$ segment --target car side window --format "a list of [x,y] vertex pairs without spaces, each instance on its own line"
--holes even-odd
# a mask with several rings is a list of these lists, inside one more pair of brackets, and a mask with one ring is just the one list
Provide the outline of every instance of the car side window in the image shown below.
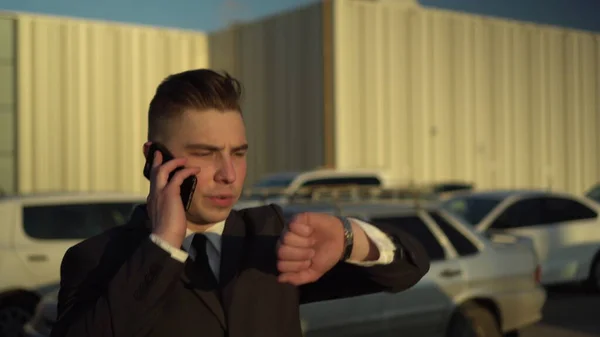
[[406,232],[418,240],[425,248],[431,261],[443,260],[446,256],[443,248],[437,239],[420,217],[416,216],[408,216],[404,217],[391,217],[371,218],[370,222],[376,225],[381,224],[385,224],[396,227]]
[[65,204],[30,206],[23,207],[23,228],[27,236],[37,239],[56,240],[85,239],[98,234],[105,230],[126,223],[129,218],[132,211],[136,204],[129,202],[122,203],[99,203],[77,204]]
[[301,186],[302,187],[330,186],[358,185],[365,186],[381,186],[381,181],[376,177],[339,177],[335,178],[328,178],[316,179],[308,181]]
[[585,205],[575,200],[558,197],[549,197],[544,200],[544,206],[543,213],[546,223],[554,223],[589,219],[597,218],[597,213]]
[[600,184],[597,185],[592,188],[592,189],[587,192],[586,196],[591,199],[596,200],[594,201],[600,202]]
[[432,212],[430,215],[447,237],[457,252],[461,257],[470,256],[478,253],[478,249],[476,245],[468,238],[459,231],[451,224],[445,219],[436,212]]
[[542,198],[531,198],[517,201],[504,210],[491,225],[491,229],[509,229],[534,226],[543,224],[542,209],[543,205]]

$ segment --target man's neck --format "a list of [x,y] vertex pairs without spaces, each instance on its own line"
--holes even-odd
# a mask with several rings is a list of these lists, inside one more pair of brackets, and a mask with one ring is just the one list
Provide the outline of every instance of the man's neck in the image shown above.
[[215,223],[211,224],[198,224],[192,223],[188,221],[187,226],[188,229],[193,232],[203,233],[210,229],[212,227],[216,225]]

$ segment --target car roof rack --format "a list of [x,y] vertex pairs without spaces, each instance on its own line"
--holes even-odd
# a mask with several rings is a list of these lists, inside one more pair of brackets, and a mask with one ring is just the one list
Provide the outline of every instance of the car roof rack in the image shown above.
[[328,202],[337,205],[342,203],[363,202],[394,201],[413,201],[418,208],[423,201],[428,201],[436,198],[433,190],[426,186],[420,186],[414,185],[391,187],[384,187],[377,185],[361,185],[352,184],[348,185],[322,185],[305,187],[301,188],[291,195],[284,195],[282,188],[256,188],[245,190],[243,195],[266,203],[270,201],[270,199],[283,197],[288,203],[307,203]]

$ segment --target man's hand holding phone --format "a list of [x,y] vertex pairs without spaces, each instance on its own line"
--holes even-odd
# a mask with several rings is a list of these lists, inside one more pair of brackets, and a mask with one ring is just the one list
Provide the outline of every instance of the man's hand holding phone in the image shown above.
[[153,159],[150,177],[150,192],[147,201],[149,216],[151,220],[153,233],[163,240],[175,247],[180,247],[185,237],[187,225],[184,206],[180,195],[181,185],[185,179],[200,172],[200,168],[186,167],[176,172],[169,181],[169,175],[179,167],[185,166],[186,158],[177,158],[170,160],[162,165],[163,157],[160,151],[156,151]]

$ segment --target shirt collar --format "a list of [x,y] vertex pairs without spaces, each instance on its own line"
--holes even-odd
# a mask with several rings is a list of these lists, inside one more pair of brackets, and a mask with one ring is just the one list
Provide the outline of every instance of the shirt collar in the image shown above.
[[[215,235],[222,236],[224,229],[225,225],[225,221],[221,221],[208,228],[205,232],[206,233],[212,233]],[[192,236],[197,232],[192,231],[188,228],[187,230],[186,228],[186,238]]]
[[[218,253],[220,253],[221,247],[221,237],[224,231],[225,221],[221,221],[208,228],[204,233],[208,240]],[[183,242],[182,247],[184,251],[190,252],[190,249],[192,241],[196,232],[192,231],[188,228],[186,231],[186,236]]]

